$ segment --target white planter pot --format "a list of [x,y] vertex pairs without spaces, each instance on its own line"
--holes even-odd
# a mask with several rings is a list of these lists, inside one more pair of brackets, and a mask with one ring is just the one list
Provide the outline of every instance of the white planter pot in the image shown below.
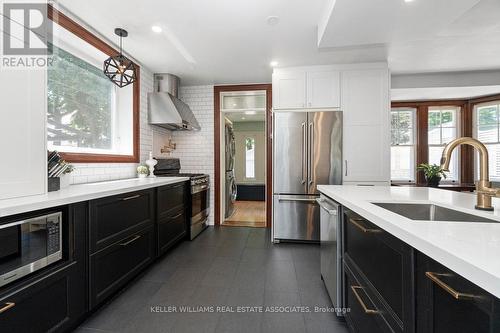
[[147,174],[138,174],[138,177],[141,178],[146,178],[147,176]]
[[60,187],[61,189],[66,188],[70,186],[71,175],[69,174],[64,174],[60,176]]

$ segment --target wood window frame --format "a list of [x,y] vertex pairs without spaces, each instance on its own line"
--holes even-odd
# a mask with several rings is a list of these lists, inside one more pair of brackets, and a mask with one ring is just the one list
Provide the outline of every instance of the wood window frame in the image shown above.
[[221,225],[221,188],[220,183],[221,179],[220,164],[221,151],[220,138],[221,123],[220,96],[220,92],[226,92],[264,90],[266,91],[266,143],[266,227],[270,228],[272,224],[272,136],[272,84],[246,84],[244,85],[230,85],[214,86],[214,149],[215,155],[214,163],[215,173],[214,186],[215,196],[214,200],[215,206],[214,222],[216,226]]
[[[67,161],[73,163],[139,163],[139,145],[140,129],[139,125],[140,109],[140,67],[134,63],[136,67],[136,73],[137,79],[133,84],[133,99],[132,103],[133,131],[133,148],[132,155],[105,154],[85,153],[61,152],[61,156]],[[69,17],[54,8],[48,4],[48,18],[77,37],[104,53],[110,56],[118,54],[118,51]]]
[[[472,136],[472,119],[471,110],[469,106],[469,100],[436,100],[434,101],[396,101],[391,103],[391,108],[400,108],[404,107],[416,109],[416,129],[417,133],[416,150],[416,165],[424,163],[428,163],[428,112],[430,107],[441,106],[454,106],[460,108],[460,118],[457,136]],[[473,153],[470,147],[463,145],[460,148],[460,178],[459,183],[473,183]],[[416,173],[416,184],[421,185],[426,183],[424,174],[421,171]],[[408,184],[400,182],[393,182],[397,184]]]

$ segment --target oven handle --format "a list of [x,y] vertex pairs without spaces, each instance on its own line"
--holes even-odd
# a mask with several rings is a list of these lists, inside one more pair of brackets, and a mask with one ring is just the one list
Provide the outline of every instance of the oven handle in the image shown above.
[[46,224],[48,220],[48,219],[53,216],[60,216],[61,213],[57,212],[59,213],[54,213],[36,217],[28,219],[18,221],[1,225],[0,224],[0,229],[2,229],[10,227],[17,226],[22,224],[29,223],[37,221],[45,221]]
[[[195,190],[192,191],[192,194],[195,194],[201,192],[205,190],[207,190],[211,187],[208,185],[203,185],[201,186]],[[195,188],[197,187],[193,187],[193,189]]]

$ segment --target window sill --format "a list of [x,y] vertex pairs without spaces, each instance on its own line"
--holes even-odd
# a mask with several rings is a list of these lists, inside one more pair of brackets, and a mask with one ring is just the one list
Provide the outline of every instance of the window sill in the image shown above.
[[133,155],[117,155],[95,154],[71,153],[60,152],[62,158],[68,162],[73,163],[139,163],[139,155],[137,152]]

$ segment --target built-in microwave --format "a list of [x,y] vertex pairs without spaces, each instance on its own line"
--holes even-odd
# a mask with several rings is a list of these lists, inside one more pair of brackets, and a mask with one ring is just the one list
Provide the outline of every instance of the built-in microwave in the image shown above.
[[47,266],[62,259],[62,212],[58,212],[49,214],[12,222],[0,225],[0,287],[12,282]]

